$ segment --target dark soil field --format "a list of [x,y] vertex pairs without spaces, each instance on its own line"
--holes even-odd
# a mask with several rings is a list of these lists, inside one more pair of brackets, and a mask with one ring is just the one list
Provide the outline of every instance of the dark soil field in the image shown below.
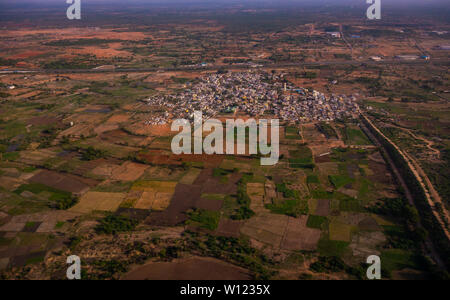
[[318,163],[322,163],[331,162],[331,160],[330,155],[324,155],[322,156],[316,156],[314,159],[315,162]]
[[53,117],[42,116],[40,117],[34,117],[28,120],[27,123],[35,126],[50,125],[57,126],[61,126],[62,124],[61,120],[59,118]]
[[373,173],[373,175],[369,176],[370,180],[371,180],[385,184],[391,184],[393,183],[393,179],[385,164],[377,163],[370,160],[369,161],[369,165],[368,163],[370,169]]
[[224,194],[226,195],[231,194],[235,194],[237,191],[237,184],[243,174],[235,173],[231,173],[226,183],[222,183],[218,178],[213,176],[213,169],[204,169],[197,178],[193,185],[202,185],[202,193],[211,194]]
[[213,258],[193,257],[191,258],[178,260],[170,262],[154,262],[138,267],[124,276],[123,279],[128,280],[249,280],[251,277],[246,270],[228,263]]
[[306,222],[307,218],[303,216],[300,219],[290,218],[289,219],[285,234],[281,244],[281,248],[289,250],[306,250],[311,251],[317,249],[317,244],[320,238],[321,234],[320,230],[316,229],[306,228]]
[[212,211],[218,211],[222,208],[223,204],[223,200],[215,199],[209,199],[201,198],[196,201],[195,206],[196,208],[201,209]]
[[72,171],[73,174],[81,176],[85,176],[90,172],[101,165],[106,163],[106,160],[104,159],[99,159],[97,160],[96,160],[84,162],[79,166]]
[[320,199],[316,201],[318,202],[317,207],[315,213],[315,215],[322,216],[329,216],[330,214],[330,200],[328,199]]
[[[31,182],[43,184],[50,187],[64,191],[75,193],[80,193],[85,190],[89,188],[90,185],[84,182],[88,180],[72,175],[68,175],[46,170],[40,172],[34,176],[30,180]],[[90,182],[94,183],[95,181]]]
[[152,212],[148,218],[147,217],[146,223],[153,225],[158,225],[173,226],[183,222],[188,219],[186,212],[190,209],[194,208],[197,201],[201,196],[201,186],[191,185],[178,184],[175,189],[175,192],[170,203],[170,204],[166,210],[162,212]]
[[240,235],[240,229],[243,223],[242,221],[232,220],[228,219],[224,219],[222,218],[219,223],[218,227],[215,232],[215,234],[219,236],[230,237],[238,238]]

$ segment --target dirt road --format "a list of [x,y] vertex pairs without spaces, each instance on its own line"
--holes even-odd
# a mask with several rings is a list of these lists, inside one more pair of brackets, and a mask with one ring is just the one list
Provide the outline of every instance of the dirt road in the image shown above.
[[[410,169],[425,192],[426,199],[436,220],[437,220],[446,236],[450,241],[450,236],[448,228],[444,221],[446,217],[448,222],[448,213],[444,208],[444,213],[442,216],[436,208],[436,203],[441,203],[442,205],[441,199],[435,190],[428,178],[419,165],[403,152],[389,139],[365,116],[362,113],[362,116],[370,125],[381,136],[394,146],[396,150],[400,153],[407,163]],[[410,205],[415,206],[414,199],[407,185],[390,156],[378,141],[378,139],[367,129],[365,129],[366,132],[373,141],[376,141],[376,143],[385,154],[387,160],[400,184],[405,192],[405,195]],[[430,255],[436,262],[440,266],[445,268],[445,264],[442,260],[430,238],[427,238],[426,243]],[[419,227],[423,227],[422,226],[419,222]],[[425,178],[425,183],[423,179],[423,178]]]
[[438,221],[443,229],[448,239],[450,240],[450,233],[446,224],[450,223],[449,222],[449,218],[447,210],[444,209],[441,215],[436,207],[438,203],[445,208],[441,198],[437,192],[426,174],[417,162],[407,154],[406,154],[394,143],[383,134],[366,116],[362,115],[369,124],[400,153],[407,163],[410,169],[425,192],[426,199],[435,217]]

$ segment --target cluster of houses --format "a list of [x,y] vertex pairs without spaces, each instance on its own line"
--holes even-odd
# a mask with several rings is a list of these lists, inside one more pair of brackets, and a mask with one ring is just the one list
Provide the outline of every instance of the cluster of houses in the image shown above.
[[354,117],[360,112],[355,97],[335,96],[327,97],[323,94],[314,90],[309,90],[295,87],[284,79],[282,74],[274,74],[257,71],[249,71],[220,74],[213,74],[195,83],[188,83],[185,90],[175,95],[160,95],[148,98],[143,101],[154,108],[152,117],[145,123],[149,125],[157,125],[170,123],[174,119],[183,119],[192,120],[194,116],[194,111],[202,111],[204,119],[209,119],[221,114],[240,112],[256,118],[261,118],[269,116],[273,116],[289,123],[293,123],[313,121],[330,121],[347,117]]

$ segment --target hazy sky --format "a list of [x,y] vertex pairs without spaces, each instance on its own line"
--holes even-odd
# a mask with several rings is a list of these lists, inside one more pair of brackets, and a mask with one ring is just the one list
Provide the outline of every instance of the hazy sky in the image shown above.
[[[365,4],[366,0],[80,0],[85,3],[120,3],[124,4],[129,3],[157,3],[161,4],[168,3],[182,3],[186,4],[191,3],[234,3],[232,4],[241,3],[271,3],[275,5],[279,3],[303,4],[307,3],[324,4],[339,4],[343,5],[354,4]],[[386,4],[390,5],[394,4],[399,5],[410,5],[414,4],[427,5],[432,5],[441,4],[445,6],[450,6],[450,0],[381,0],[382,4]],[[65,3],[65,0],[0,0],[0,3],[4,4],[23,3],[33,3],[45,5],[47,3]]]
[[[83,14],[91,21],[95,21],[95,16],[108,17],[108,13],[113,13],[123,12],[122,16],[129,12],[143,16],[147,14],[157,14],[161,12],[168,13],[172,12],[176,13],[185,12],[193,13],[212,12],[216,15],[222,13],[226,14],[239,7],[244,11],[261,9],[262,14],[268,10],[276,12],[277,10],[294,13],[300,10],[310,10],[318,16],[322,13],[327,14],[329,18],[331,13],[336,12],[334,17],[339,18],[349,14],[358,14],[364,19],[366,10],[369,6],[365,0],[81,0]],[[382,8],[382,13],[385,19],[390,17],[393,21],[397,15],[407,16],[414,20],[422,18],[437,19],[446,23],[450,22],[450,0],[381,0]],[[15,19],[23,19],[31,22],[35,22],[50,12],[61,12],[61,18],[65,17],[65,9],[70,6],[64,0],[0,0],[0,22]],[[140,18],[135,20],[141,22]]]
[[[252,8],[272,8],[295,7],[302,8],[311,7],[326,8],[336,6],[354,8],[359,7],[362,9],[369,6],[365,0],[81,0],[82,5],[87,9],[95,8],[100,9],[105,9],[109,8],[121,10],[125,8],[139,8],[145,5],[172,8],[179,8],[191,6],[192,9],[218,7],[223,8],[240,6]],[[402,11],[403,7],[405,12],[410,9],[431,9],[446,14],[450,14],[450,0],[381,0],[382,9]],[[12,9],[26,9],[27,7],[34,10],[42,8],[59,7],[69,7],[65,0],[0,0],[0,12]]]

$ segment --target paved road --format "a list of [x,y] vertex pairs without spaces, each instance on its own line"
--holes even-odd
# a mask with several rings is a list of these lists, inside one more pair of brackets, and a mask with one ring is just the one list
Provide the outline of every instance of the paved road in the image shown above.
[[360,61],[356,60],[342,61],[330,61],[308,62],[286,63],[259,65],[257,67],[246,64],[238,65],[212,65],[204,67],[199,66],[193,67],[189,66],[189,67],[159,68],[132,68],[98,69],[31,69],[1,70],[0,74],[16,74],[25,73],[56,74],[79,73],[134,73],[145,72],[168,71],[195,71],[208,70],[231,69],[241,69],[264,68],[273,68],[292,67],[315,66],[338,65],[379,65],[402,64],[408,64],[412,65],[416,64],[420,65],[425,64],[429,64],[435,62],[448,62],[448,59],[439,60],[435,59],[429,61],[420,59],[419,60],[411,61],[396,59],[377,61],[368,60]]

